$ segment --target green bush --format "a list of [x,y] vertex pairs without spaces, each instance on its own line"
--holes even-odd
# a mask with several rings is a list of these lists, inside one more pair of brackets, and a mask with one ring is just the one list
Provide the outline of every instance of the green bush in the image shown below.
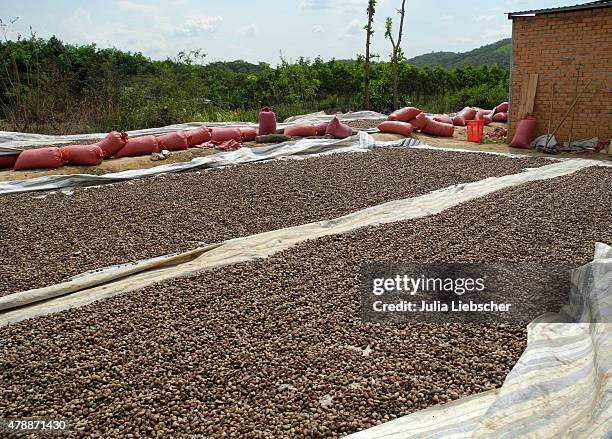
[[[259,108],[263,105],[273,106],[280,120],[292,115],[324,110],[328,112],[358,110],[362,108],[363,94],[363,59],[325,62],[319,58],[312,60],[301,58],[292,64],[283,59],[276,67],[262,63],[255,65],[240,61],[202,65],[194,63],[189,54],[181,53],[177,60],[153,61],[138,53],[128,53],[113,49],[99,49],[95,45],[77,46],[63,43],[54,37],[45,40],[34,37],[0,43],[0,125],[18,131],[64,134],[82,132],[137,129],[191,121],[220,121],[231,120],[256,121]],[[399,71],[400,102],[404,105],[412,104],[430,112],[454,112],[468,105],[489,108],[507,99],[508,71],[497,66],[465,67],[449,70],[439,67],[417,67],[402,62]],[[392,112],[391,70],[389,62],[376,62],[371,65],[371,99],[373,111]]]

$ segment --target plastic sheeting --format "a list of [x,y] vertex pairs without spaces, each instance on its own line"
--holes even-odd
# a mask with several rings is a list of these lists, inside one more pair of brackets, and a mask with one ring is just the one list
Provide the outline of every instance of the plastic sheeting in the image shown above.
[[322,111],[313,113],[305,115],[293,116],[286,119],[279,125],[286,126],[289,124],[314,124],[331,121],[336,116],[340,121],[367,120],[385,119],[388,117],[384,114],[372,111],[361,111],[349,113],[339,113],[330,115]]
[[[45,146],[72,143],[78,143],[99,140],[105,137],[107,133],[80,134],[74,135],[47,135],[27,133],[0,131],[0,154],[14,154],[20,150]],[[383,114],[370,111],[361,111],[351,113],[332,115],[328,115],[323,112],[318,112],[287,119],[284,123],[278,123],[277,128],[283,128],[296,123],[311,124],[330,121],[335,115],[342,121],[386,118]],[[160,127],[128,131],[130,137],[150,135],[158,135],[179,130],[188,130],[204,125],[208,127],[257,127],[257,123],[241,122],[191,122]]]
[[374,138],[361,131],[359,135],[340,140],[323,138],[317,139],[304,138],[298,141],[290,141],[279,144],[254,148],[242,148],[235,151],[220,153],[204,157],[195,158],[188,162],[182,162],[163,165],[147,169],[138,169],[100,175],[87,174],[53,175],[22,180],[0,182],[0,195],[12,193],[49,190],[81,186],[91,186],[153,176],[165,173],[174,173],[207,168],[218,168],[231,165],[297,156],[313,155],[333,152],[366,151],[371,149],[375,146]]
[[[364,209],[335,219],[315,222],[229,240],[219,247],[179,265],[136,273],[126,277],[124,270],[130,270],[134,267],[118,269],[114,271],[115,280],[107,276],[99,286],[91,282],[91,276],[83,276],[61,284],[0,297],[0,309],[8,310],[0,316],[0,326],[13,322],[86,304],[100,299],[135,290],[161,281],[227,265],[266,257],[309,239],[314,239],[328,235],[344,233],[363,227],[372,226],[422,217],[435,214],[464,202],[486,195],[499,190],[529,182],[548,179],[570,174],[586,167],[599,165],[598,161],[576,159],[555,163],[516,174],[488,178],[480,181],[452,186],[416,197],[391,201]],[[24,297],[34,297],[38,300],[53,299],[16,309],[5,305],[12,303],[25,304]],[[74,293],[61,297],[55,297],[63,291]]]
[[[475,395],[447,404],[435,406],[348,436],[352,439],[408,438],[466,439],[529,438],[610,438],[612,434],[612,383],[610,379],[612,362],[612,247],[598,242],[593,261],[573,271],[569,305],[558,314],[546,314],[528,325],[528,343],[526,349],[500,389]],[[556,323],[571,315],[576,323]]]

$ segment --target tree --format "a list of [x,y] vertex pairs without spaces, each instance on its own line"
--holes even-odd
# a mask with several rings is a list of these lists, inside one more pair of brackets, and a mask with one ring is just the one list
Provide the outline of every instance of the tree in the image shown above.
[[405,11],[405,0],[402,0],[401,7],[398,11],[400,17],[400,21],[397,41],[393,39],[392,30],[392,21],[391,17],[388,17],[386,23],[385,29],[386,27],[385,37],[390,39],[392,46],[392,56],[391,58],[392,70],[393,106],[395,110],[399,108],[398,83],[398,65],[401,54],[401,42],[403,31],[403,27]]
[[371,37],[374,33],[372,26],[373,21],[375,12],[376,0],[368,0],[367,14],[368,20],[367,24],[364,28],[366,31],[366,44],[365,53],[364,76],[364,106],[366,110],[370,110],[370,71],[370,45]]

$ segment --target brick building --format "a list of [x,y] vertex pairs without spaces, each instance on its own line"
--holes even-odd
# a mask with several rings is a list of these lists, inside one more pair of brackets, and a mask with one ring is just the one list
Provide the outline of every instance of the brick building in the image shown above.
[[[537,120],[537,135],[545,134],[551,119],[551,132],[557,126],[575,99],[578,74],[578,94],[584,87],[586,90],[575,107],[572,140],[596,137],[612,139],[612,0],[605,0],[574,6],[509,13],[508,18],[512,20],[512,56],[510,98],[510,122],[509,133],[511,137],[520,118],[521,101],[525,102],[530,74],[539,74],[533,112]],[[571,114],[555,135],[559,142],[567,141],[570,136]],[[551,98],[553,106],[550,112]]]

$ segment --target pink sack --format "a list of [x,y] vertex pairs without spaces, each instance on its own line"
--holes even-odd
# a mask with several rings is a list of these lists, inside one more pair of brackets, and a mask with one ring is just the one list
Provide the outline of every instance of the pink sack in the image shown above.
[[436,121],[430,118],[428,118],[427,124],[423,130],[423,132],[432,135],[444,137],[452,137],[454,133],[454,127],[452,124],[448,124]]
[[288,136],[297,137],[302,137],[317,136],[317,131],[315,125],[303,125],[299,124],[297,125],[292,125],[284,129],[284,135]]
[[466,122],[470,120],[474,120],[476,116],[477,112],[477,110],[473,108],[469,107],[464,107],[457,115],[457,116],[461,116]]
[[187,149],[189,145],[188,138],[187,134],[183,130],[167,133],[156,137],[160,148],[160,150],[166,149],[170,151],[183,150]]
[[214,142],[224,142],[228,140],[234,140],[237,142],[242,142],[242,136],[240,130],[237,128],[220,127],[216,127],[211,129],[211,140]]
[[418,116],[418,115],[422,111],[417,108],[413,107],[405,107],[392,112],[388,117],[389,121],[397,120],[399,121],[408,122]]
[[13,154],[9,155],[0,155],[0,169],[2,169],[13,168],[17,159],[19,155],[20,154]]
[[453,125],[458,126],[464,126],[466,125],[466,121],[465,120],[462,116],[458,115],[457,115],[453,117],[452,121]]
[[453,124],[453,120],[446,114],[438,114],[440,115],[435,115],[433,118],[433,120],[444,123],[449,124]]
[[97,144],[93,144],[89,145],[69,145],[60,148],[65,157],[68,164],[80,166],[96,166],[102,163],[104,157],[104,153],[101,147]]
[[104,154],[104,158],[109,158],[116,154],[120,149],[124,147],[128,139],[128,134],[124,132],[111,131],[113,132],[108,133],[106,137],[96,144],[102,149]]
[[259,135],[274,134],[276,133],[276,117],[275,113],[271,111],[269,107],[265,106],[261,109],[258,117],[259,125],[259,130],[258,128]]
[[203,143],[208,142],[211,138],[211,134],[209,129],[205,126],[200,126],[200,127],[190,130],[186,132],[187,137],[189,146],[199,145]]
[[382,132],[399,134],[408,137],[412,134],[414,128],[411,124],[407,122],[395,121],[384,121],[378,125],[378,129]]
[[485,116],[490,116],[491,112],[492,111],[488,110],[481,109],[477,111],[475,118],[477,120],[484,120]]
[[314,125],[316,130],[316,134],[317,136],[321,135],[325,135],[329,122],[323,122]]
[[512,140],[509,146],[515,147],[526,148],[530,148],[531,141],[535,138],[536,124],[536,119],[528,112],[523,119],[519,121],[516,131]]
[[239,128],[242,138],[243,141],[254,141],[257,136],[257,131],[255,128],[251,127],[242,127],[240,128]]
[[14,166],[14,170],[24,170],[39,169],[56,168],[64,166],[66,159],[64,154],[58,147],[45,147],[47,148],[31,149],[22,151],[19,155]]
[[341,138],[346,138],[351,136],[353,131],[351,127],[347,125],[340,122],[335,115],[334,118],[330,121],[326,130],[326,134],[332,135],[333,137],[343,139]]
[[485,121],[485,125],[487,125],[492,122],[491,111],[489,110],[484,110],[480,109],[479,111],[478,109],[475,119],[478,120],[483,120]]
[[114,157],[117,158],[139,156],[152,154],[161,151],[156,137],[152,135],[130,138],[129,138],[125,146],[116,153]]
[[507,122],[507,112],[500,112],[493,115],[492,120],[494,122]]
[[506,112],[508,112],[509,107],[508,102],[501,102],[495,109],[495,113]]
[[423,130],[427,124],[428,119],[425,113],[421,112],[413,119],[408,122],[413,126],[414,130]]

